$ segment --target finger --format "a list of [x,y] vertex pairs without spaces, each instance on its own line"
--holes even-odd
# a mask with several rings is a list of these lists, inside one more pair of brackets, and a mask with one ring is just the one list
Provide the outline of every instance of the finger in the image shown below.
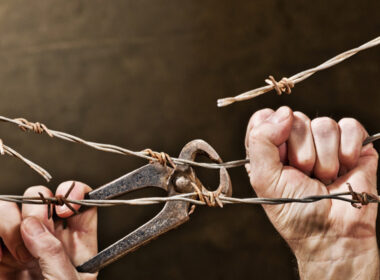
[[[79,265],[93,256],[97,253],[97,209],[93,207],[77,215],[71,217],[67,219],[67,228],[69,233],[65,232],[63,228],[59,228],[62,239],[60,240],[67,240],[75,236],[75,246],[67,247],[67,251],[71,257],[74,264]],[[80,200],[84,198],[86,193],[90,192],[92,189],[86,184],[79,182],[75,182],[75,187],[71,193],[74,199]],[[58,187],[56,194],[57,195],[65,193],[72,182],[65,182]],[[57,213],[62,217],[67,217],[73,214],[69,209],[67,212]],[[72,242],[66,242],[67,244]]]
[[0,201],[0,236],[8,250],[15,259],[21,262],[25,263],[31,260],[32,258],[28,251],[25,247],[22,240],[20,233],[21,214],[19,209],[15,203]]
[[[80,200],[84,199],[85,191],[86,185],[82,183],[74,181],[68,181],[61,183],[58,187],[56,191],[56,196],[63,196],[65,197],[72,186],[74,186],[73,187],[69,194],[67,198],[69,199],[76,200]],[[64,218],[70,217],[74,214],[72,210],[66,205],[59,206],[57,205],[56,204],[55,209],[56,213],[59,217]],[[71,207],[76,210],[79,210],[80,206],[81,205],[75,204],[70,204]]]
[[316,157],[314,142],[311,130],[311,121],[307,116],[300,112],[294,112],[294,118],[292,128],[288,142],[288,154],[289,164],[295,167],[308,175],[311,174],[315,163]]
[[34,217],[28,217],[21,223],[21,231],[22,237],[26,246],[33,256],[38,259],[39,263],[44,279],[79,279],[78,273],[67,255],[62,244],[47,228],[40,220]]
[[338,155],[340,139],[339,127],[335,121],[331,119],[326,117],[314,119],[311,123],[311,128],[313,136],[315,146],[316,154],[316,162],[314,168],[314,176],[324,183],[329,184],[336,179],[338,174],[339,168],[339,162]]
[[340,129],[340,139],[339,158],[341,169],[341,174],[345,173],[357,166],[358,160],[363,146],[363,142],[368,135],[368,134],[364,128],[357,120],[350,118],[345,118],[340,120],[338,124]]
[[[247,129],[244,142],[246,151],[246,158],[249,159],[249,136],[251,131],[254,127],[255,123],[257,125],[269,117],[274,111],[270,108],[266,108],[258,111],[253,114],[250,119],[247,126]],[[249,176],[250,174],[250,163],[246,163],[248,164],[245,164],[245,168]]]
[[[32,216],[37,218],[44,223],[44,225],[51,231],[49,232],[54,232],[54,224],[53,219],[49,219],[48,216],[48,207],[52,208],[52,206],[50,205],[24,204],[22,206],[22,218],[24,219],[28,217]],[[32,197],[36,196],[38,197],[40,193],[41,194],[45,197],[52,197],[53,195],[51,191],[46,187],[42,186],[36,186],[28,188],[23,195],[26,196]]]
[[21,218],[19,211],[16,205],[10,205],[11,203],[7,203],[7,205],[0,203],[0,213],[5,210],[6,214],[2,215],[2,218],[0,224],[0,235],[6,248],[2,248],[2,258],[4,258],[3,252],[8,250],[14,259],[22,263],[26,263],[32,260],[32,257],[24,245],[21,238],[19,228],[20,228]]
[[248,150],[248,143],[249,135],[251,131],[254,127],[255,125],[257,126],[263,122],[265,120],[272,115],[274,111],[272,109],[268,108],[257,111],[253,114],[249,121],[245,138],[245,145],[247,152]]
[[249,132],[248,141],[250,164],[251,171],[250,174],[251,184],[259,195],[263,195],[267,194],[271,196],[278,195],[274,190],[278,180],[280,177],[283,165],[280,160],[280,155],[278,147],[285,143],[290,134],[293,117],[292,111],[287,107],[282,107],[273,113],[265,120],[261,122]]
[[[248,123],[247,129],[245,137],[245,140],[246,158],[249,158],[249,143],[248,143],[251,130],[254,128],[255,124],[257,125],[259,124],[270,116],[274,111],[270,108],[266,108],[258,111],[253,114],[250,119]],[[250,167],[250,163],[248,163],[244,165],[249,176],[251,168]]]

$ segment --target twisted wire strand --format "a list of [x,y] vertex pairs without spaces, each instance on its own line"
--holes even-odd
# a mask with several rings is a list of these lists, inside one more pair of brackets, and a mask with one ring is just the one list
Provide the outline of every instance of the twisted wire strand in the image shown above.
[[[30,122],[23,118],[19,118],[13,119],[2,116],[0,116],[0,121],[11,123],[19,126],[24,131],[33,131],[40,134],[44,132],[51,137],[55,137],[67,141],[82,144],[91,148],[101,151],[133,156],[149,160],[149,162],[154,162],[156,161],[162,164],[167,164],[175,168],[176,164],[187,164],[200,167],[212,169],[219,169],[223,167],[227,168],[233,168],[243,166],[249,162],[249,159],[242,159],[219,163],[212,163],[198,162],[172,157],[165,153],[152,151],[151,149],[146,149],[142,151],[135,151],[118,146],[110,144],[99,143],[85,140],[79,137],[63,132],[50,129],[45,125],[38,122],[34,123]],[[48,181],[52,178],[47,171],[22,156],[22,160],[39,173]],[[380,132],[371,136],[367,137],[363,143],[365,145],[380,139]]]
[[187,164],[200,167],[214,169],[218,169],[222,167],[229,168],[242,166],[250,161],[246,159],[238,160],[221,163],[211,163],[197,162],[189,160],[172,157],[165,153],[152,151],[151,149],[146,149],[142,151],[135,151],[118,146],[110,144],[99,143],[85,140],[79,137],[63,132],[47,128],[47,126],[38,122],[34,123],[30,122],[23,118],[19,118],[13,119],[2,116],[0,116],[0,121],[11,123],[17,125],[24,131],[32,131],[40,134],[44,132],[51,137],[58,138],[67,141],[82,144],[97,150],[119,154],[133,156],[145,159],[151,162],[157,161],[161,163],[167,163],[172,166],[176,164]]
[[303,71],[288,78],[284,78],[280,81],[276,82],[272,76],[265,80],[268,85],[251,90],[238,95],[234,97],[221,98],[217,100],[217,107],[223,107],[239,101],[247,100],[258,96],[275,89],[278,94],[280,94],[283,92],[290,94],[291,90],[290,89],[296,84],[306,79],[311,76],[317,72],[331,67],[345,60],[361,51],[374,47],[380,44],[380,36],[356,48],[349,50],[338,55],[313,68]]
[[17,158],[22,161],[31,168],[39,174],[48,182],[52,179],[52,176],[43,168],[25,157],[10,147],[4,144],[1,138],[0,141],[0,154],[3,155],[8,155]]
[[[203,205],[211,207],[222,206],[217,203],[212,205],[204,201],[192,198],[198,195],[197,191],[168,197],[151,197],[122,200],[96,200],[92,199],[74,200],[66,197],[62,202],[62,198],[52,197],[31,196],[9,195],[0,195],[0,200],[2,201],[13,202],[23,204],[46,204],[53,205],[74,204],[91,207],[106,207],[126,205],[149,205],[163,203],[170,201],[182,201],[189,202],[196,205]],[[222,204],[267,204],[272,205],[294,203],[312,203],[327,199],[344,201],[350,203],[357,208],[361,207],[357,205],[366,205],[370,203],[379,203],[380,201],[379,196],[368,193],[360,193],[352,191],[342,192],[325,195],[320,195],[308,196],[300,198],[266,198],[260,197],[244,198],[228,197],[221,195],[218,198]],[[210,199],[210,194],[205,192],[201,195]]]

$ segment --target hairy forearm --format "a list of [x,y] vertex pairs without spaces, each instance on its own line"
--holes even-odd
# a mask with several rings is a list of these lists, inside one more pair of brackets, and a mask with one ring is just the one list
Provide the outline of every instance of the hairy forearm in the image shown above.
[[[304,251],[296,253],[300,279],[379,279],[379,253],[375,238],[363,239],[359,240],[351,238],[341,238],[333,242],[325,241],[318,245],[317,244],[306,246],[315,248],[308,253]],[[317,243],[314,239],[313,241],[306,241],[309,243]]]

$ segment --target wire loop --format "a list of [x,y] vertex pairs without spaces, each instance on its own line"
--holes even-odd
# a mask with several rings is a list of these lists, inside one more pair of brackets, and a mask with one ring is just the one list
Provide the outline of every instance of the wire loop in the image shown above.
[[349,182],[345,183],[347,184],[349,191],[352,197],[352,201],[353,200],[358,202],[351,202],[351,205],[356,208],[360,209],[362,206],[367,205],[371,202],[379,202],[379,200],[378,196],[375,195],[370,193],[364,192],[360,193],[354,192],[350,183]]
[[291,94],[291,90],[294,86],[295,85],[294,82],[289,79],[284,77],[278,82],[275,79],[271,74],[265,81],[268,84],[273,86],[278,95],[282,95],[283,91],[284,92],[287,94]]
[[204,202],[207,206],[211,207],[215,207],[218,206],[223,209],[223,203],[221,199],[220,200],[221,190],[218,189],[214,191],[210,191],[208,190],[203,186],[199,187],[198,185],[193,182],[191,182],[191,184],[198,197],[199,201]]
[[[151,157],[157,161],[162,165],[167,166],[168,164],[173,168],[175,169],[176,168],[176,164],[174,162],[168,154],[163,152],[157,152],[148,148],[141,151]],[[152,162],[152,160],[149,161]]]
[[38,122],[32,123],[34,122],[30,122],[24,118],[16,118],[15,120],[20,122],[21,123],[25,125],[23,126],[19,125],[19,128],[23,131],[31,130],[32,131],[36,133],[41,134],[44,132],[51,137],[54,137],[53,133],[43,124]]

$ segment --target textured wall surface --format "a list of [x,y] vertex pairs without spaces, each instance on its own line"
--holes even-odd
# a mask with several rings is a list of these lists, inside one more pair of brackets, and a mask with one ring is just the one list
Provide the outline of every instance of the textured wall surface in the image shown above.
[[[292,95],[279,97],[272,93],[253,100],[223,108],[216,108],[216,98],[233,95],[263,85],[263,80],[270,74],[280,78],[316,65],[336,54],[380,35],[379,1],[322,1],[318,2],[273,0],[249,1],[208,0],[198,1],[129,1],[116,0],[58,1],[36,0],[32,3],[16,0],[0,1],[0,114],[44,122],[50,127],[96,141],[116,144],[138,150],[148,147],[177,155],[184,144],[191,139],[201,138],[211,143],[225,160],[243,158],[245,127],[251,114],[260,108],[287,105],[312,117],[327,115],[337,119],[346,116],[358,118],[373,133],[380,130],[378,121],[380,100],[379,84],[380,70],[380,48],[369,50],[333,68],[318,74],[296,86]],[[261,207],[237,205],[218,209],[198,208],[189,222],[103,270],[100,279],[141,279],[297,279],[295,261],[285,243],[271,226]],[[23,133],[13,126],[1,124],[0,137],[9,145],[48,169],[55,179],[48,186],[54,190],[61,180],[76,179],[97,187],[145,163],[141,160],[98,152],[79,145],[66,143],[43,136]],[[149,219],[159,210],[160,206],[132,207],[103,208],[99,212],[99,244],[102,249]],[[17,160],[1,156],[0,193],[20,194],[30,185],[44,184],[43,180]],[[244,168],[230,171],[236,196],[253,196]],[[202,171],[200,176],[207,185],[217,185],[217,174],[213,171]],[[147,190],[142,195],[162,194]]]

